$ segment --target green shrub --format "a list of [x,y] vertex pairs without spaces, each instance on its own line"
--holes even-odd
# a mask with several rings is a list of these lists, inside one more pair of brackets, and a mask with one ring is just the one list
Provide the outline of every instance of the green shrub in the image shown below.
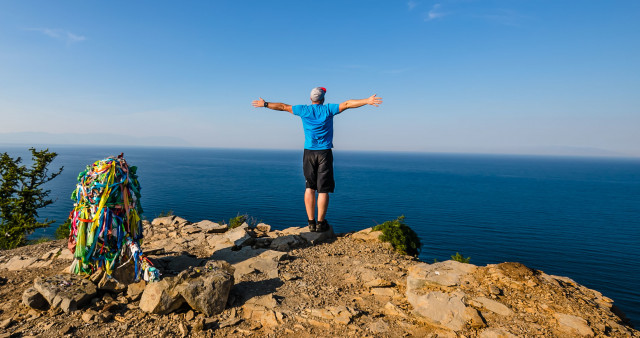
[[164,217],[172,216],[174,215],[173,210],[167,210],[169,211],[162,210],[158,216],[157,217],[157,218]]
[[241,225],[248,219],[248,215],[246,214],[242,214],[244,215],[237,215],[237,216],[230,219],[228,225],[229,223],[229,229],[232,229],[237,227]]
[[455,255],[451,255],[451,259],[455,261],[457,261],[463,263],[469,263],[471,257],[466,257],[466,258],[462,255],[458,254],[460,253],[458,252],[457,251]]
[[42,186],[56,177],[62,172],[62,168],[55,172],[49,172],[48,167],[57,155],[54,151],[49,153],[48,149],[37,151],[33,148],[29,148],[32,158],[31,168],[21,164],[22,160],[20,157],[14,159],[6,153],[0,154],[0,249],[10,249],[27,243],[27,236],[36,229],[46,227],[53,223],[53,220],[38,221],[38,210],[51,204],[53,200],[49,199],[50,190],[45,190]]
[[380,235],[380,240],[384,242],[388,242],[392,244],[393,248],[400,253],[412,256],[416,256],[420,253],[422,245],[418,236],[409,226],[404,223],[404,216],[400,216],[395,220],[387,221],[372,228],[375,231],[382,231],[382,235]]
[[54,235],[55,239],[68,239],[70,234],[71,226],[71,222],[68,218],[64,223],[60,224],[56,230]]

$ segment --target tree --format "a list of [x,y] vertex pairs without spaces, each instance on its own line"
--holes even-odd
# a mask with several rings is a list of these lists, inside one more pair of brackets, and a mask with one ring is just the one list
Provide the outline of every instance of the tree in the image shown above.
[[38,210],[54,202],[49,198],[50,190],[43,190],[42,185],[50,181],[62,173],[63,166],[57,172],[49,173],[48,165],[57,157],[57,153],[51,152],[47,149],[38,151],[30,147],[33,162],[30,168],[22,164],[22,158],[18,157],[14,159],[4,152],[0,157],[0,249],[10,249],[26,243],[26,237],[36,229],[48,226],[55,221],[46,219],[42,222],[38,222]]

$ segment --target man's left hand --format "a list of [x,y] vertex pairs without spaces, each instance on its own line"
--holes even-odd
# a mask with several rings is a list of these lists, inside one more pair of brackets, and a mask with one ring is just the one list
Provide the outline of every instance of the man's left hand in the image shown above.
[[252,101],[252,106],[255,107],[264,107],[265,100],[261,98],[258,99],[260,100],[256,100]]

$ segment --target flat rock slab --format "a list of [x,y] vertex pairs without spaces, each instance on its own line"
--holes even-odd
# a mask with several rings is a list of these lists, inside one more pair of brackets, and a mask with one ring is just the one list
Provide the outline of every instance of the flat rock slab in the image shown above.
[[287,251],[301,247],[307,244],[316,245],[327,241],[330,239],[335,238],[335,234],[332,227],[330,226],[329,230],[322,232],[311,232],[308,227],[294,227],[275,232],[275,236],[270,245],[270,250]]
[[473,299],[473,300],[479,303],[483,307],[488,310],[503,316],[510,316],[514,314],[514,313],[510,308],[503,304],[497,301],[484,297],[477,297]]
[[558,322],[559,327],[562,332],[572,335],[576,335],[583,336],[593,337],[594,333],[588,324],[586,320],[580,317],[572,315],[560,313],[556,313],[554,316]]
[[477,266],[470,264],[462,263],[451,260],[431,264],[421,263],[413,266],[409,269],[408,284],[408,288],[417,289],[433,284],[449,287],[459,285],[462,276],[472,273],[477,269]]
[[307,242],[303,238],[298,235],[291,234],[289,235],[281,236],[273,239],[270,245],[270,249],[280,251],[288,251],[292,249],[302,247]]
[[285,252],[270,250],[264,250],[259,255],[240,262],[233,265],[235,269],[234,277],[237,281],[244,275],[258,271],[266,275],[270,279],[279,277],[278,270],[279,263],[286,254]]
[[193,227],[199,228],[203,231],[207,233],[223,233],[227,231],[229,226],[225,224],[221,224],[207,220],[203,220],[203,221],[192,224]]
[[432,324],[439,325],[457,331],[462,330],[469,319],[471,313],[467,313],[467,309],[462,299],[463,293],[453,294],[449,294],[438,291],[434,291],[424,295],[408,295],[408,301],[413,307],[416,314],[426,319]]
[[0,264],[0,268],[4,268],[9,270],[10,271],[15,271],[24,269],[33,264],[37,259],[36,257],[18,256],[14,256],[5,263],[4,264]]
[[55,259],[62,260],[66,260],[71,261],[74,259],[74,255],[71,251],[67,249],[63,249],[57,257],[55,257]]
[[66,313],[74,311],[87,303],[96,295],[97,291],[96,285],[89,281],[77,275],[71,274],[67,275],[57,275],[45,278],[41,277],[36,278],[34,282],[34,287],[49,303],[53,307],[59,307]]
[[263,249],[253,249],[250,247],[246,246],[238,250],[234,251],[229,248],[217,251],[211,256],[212,259],[225,261],[231,264],[235,268],[234,279],[239,280],[243,276],[257,271],[266,274],[268,278],[278,278],[278,269],[279,263],[286,254],[285,252]]
[[[315,245],[326,241],[330,239],[335,238],[335,234],[331,225],[329,230],[322,232],[316,232],[302,231],[299,235],[310,244]],[[308,230],[308,226],[307,228],[301,228]]]
[[483,330],[479,335],[480,338],[515,338],[518,337],[505,330],[500,328],[490,328]]

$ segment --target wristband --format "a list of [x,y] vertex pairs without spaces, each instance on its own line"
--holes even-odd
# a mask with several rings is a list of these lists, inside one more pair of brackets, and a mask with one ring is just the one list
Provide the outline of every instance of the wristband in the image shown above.
[[265,101],[264,103],[264,107],[267,108],[268,106],[268,102]]

